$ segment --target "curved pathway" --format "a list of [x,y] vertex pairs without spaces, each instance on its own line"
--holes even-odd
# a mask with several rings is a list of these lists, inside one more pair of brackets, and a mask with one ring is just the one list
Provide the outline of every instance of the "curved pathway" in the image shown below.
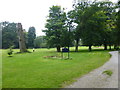
[[[113,51],[109,53],[112,55],[112,56],[109,61],[104,64],[104,65],[99,68],[92,71],[86,75],[85,75],[82,77],[78,79],[77,78],[77,82],[75,82],[72,84],[64,88],[118,88],[118,51]],[[104,71],[106,70],[110,70],[114,73],[110,76],[106,75],[107,74],[102,74],[103,70]]]

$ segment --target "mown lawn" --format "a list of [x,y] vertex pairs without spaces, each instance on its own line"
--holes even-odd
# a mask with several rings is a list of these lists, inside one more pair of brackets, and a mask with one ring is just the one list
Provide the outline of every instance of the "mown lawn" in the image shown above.
[[[70,52],[70,57],[73,59],[67,60],[66,60],[58,58],[45,58],[45,56],[55,56],[55,55],[59,56],[62,54],[60,53],[55,52],[55,49],[36,49],[36,51],[32,53],[17,54],[13,54],[13,57],[8,57],[7,52],[7,50],[2,50],[3,52],[2,56],[3,60],[3,71],[2,75],[3,74],[2,78],[3,80],[2,84],[3,88],[58,88],[62,87],[67,84],[73,82],[75,78],[77,78],[85,74],[86,74],[92,70],[97,68],[104,64],[105,62],[109,60],[110,56],[108,52],[109,51],[104,51],[100,50],[99,52],[96,48],[94,51],[90,52],[89,53],[86,49],[86,47],[82,48],[80,48],[80,52]],[[14,48],[14,53],[15,53],[19,50],[15,50]],[[31,49],[30,51],[32,51]]]
[[2,87],[2,50],[0,50],[0,90]]

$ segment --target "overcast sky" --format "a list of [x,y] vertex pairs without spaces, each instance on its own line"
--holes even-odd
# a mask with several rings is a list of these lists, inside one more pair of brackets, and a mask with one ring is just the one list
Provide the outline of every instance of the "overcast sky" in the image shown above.
[[[43,34],[42,29],[44,29],[44,26],[46,22],[46,18],[49,13],[49,7],[51,7],[53,5],[60,5],[62,7],[66,8],[66,11],[68,11],[72,9],[72,5],[74,0],[0,0],[0,22],[2,21],[6,21],[18,23],[18,22],[22,23],[24,30],[25,28],[27,32],[30,26],[34,26],[36,28],[36,32],[37,36],[42,35],[44,35],[44,32]],[[115,2],[118,0],[112,0],[111,1]]]

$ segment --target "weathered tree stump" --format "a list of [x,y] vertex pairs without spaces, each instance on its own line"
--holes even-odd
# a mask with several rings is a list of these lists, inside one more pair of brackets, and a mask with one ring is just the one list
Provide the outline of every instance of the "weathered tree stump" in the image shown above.
[[18,23],[17,25],[18,31],[19,43],[20,52],[27,52],[26,46],[25,43],[24,31],[23,31],[21,23]]

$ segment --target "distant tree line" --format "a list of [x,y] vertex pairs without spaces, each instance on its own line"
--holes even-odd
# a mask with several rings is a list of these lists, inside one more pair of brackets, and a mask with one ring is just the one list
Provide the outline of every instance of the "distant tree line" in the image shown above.
[[[42,31],[47,35],[45,36],[36,36],[36,32],[35,27],[29,27],[29,29],[27,33],[25,29],[24,30],[23,28],[26,45],[27,48],[53,48],[55,47],[59,53],[61,51],[61,47],[66,47],[75,46],[75,51],[78,51],[78,46],[80,45],[84,46],[88,46],[90,51],[92,50],[92,46],[104,46],[104,49],[107,50],[109,45],[109,48],[110,50],[113,45],[116,50],[119,49],[120,43],[120,0],[118,3],[114,3],[107,1],[108,2],[103,2],[93,1],[95,2],[89,1],[82,1],[78,0],[78,2],[75,2],[73,5],[73,9],[70,11],[66,13],[64,8],[62,8],[59,6],[54,6],[50,7],[49,14],[47,18],[47,22],[45,26],[45,30]],[[6,21],[4,22],[0,22],[0,28],[2,28],[2,48],[5,49],[9,48],[12,46],[14,46],[14,48],[19,48],[18,31],[16,23],[11,23]]]
[[[14,46],[14,48],[19,48],[18,32],[17,23],[12,22],[12,23],[5,21],[6,22],[2,22],[0,23],[2,30],[2,48],[4,49],[11,48],[9,47]],[[27,47],[27,48],[31,48],[35,47],[34,44],[36,37],[36,32],[35,27],[29,27],[29,29],[27,33],[25,29],[23,29],[24,33],[25,41],[27,43],[25,43]]]
[[11,23],[4,21],[6,22],[1,22],[2,32],[2,48],[6,49],[14,45],[15,48],[18,48],[19,47],[19,43],[17,34],[17,30],[16,23]]
[[113,45],[115,49],[119,49],[120,43],[120,9],[119,11],[120,5],[120,1],[117,3],[113,3],[109,1],[105,2],[101,2],[95,1],[94,2],[90,1],[81,1],[77,0],[79,1],[73,4],[73,10],[72,10],[67,13],[66,14],[64,7],[63,9],[59,6],[54,6],[50,7],[49,13],[45,27],[46,29],[42,31],[45,32],[46,36],[45,38],[46,38],[47,45],[50,47],[56,47],[57,51],[59,52],[61,51],[61,47],[66,47],[73,46],[75,42],[75,51],[78,51],[78,47],[80,42],[81,42],[81,45],[88,46],[90,51],[92,50],[91,46],[104,46],[104,49],[107,50],[108,48],[107,49],[108,45],[110,50]]

